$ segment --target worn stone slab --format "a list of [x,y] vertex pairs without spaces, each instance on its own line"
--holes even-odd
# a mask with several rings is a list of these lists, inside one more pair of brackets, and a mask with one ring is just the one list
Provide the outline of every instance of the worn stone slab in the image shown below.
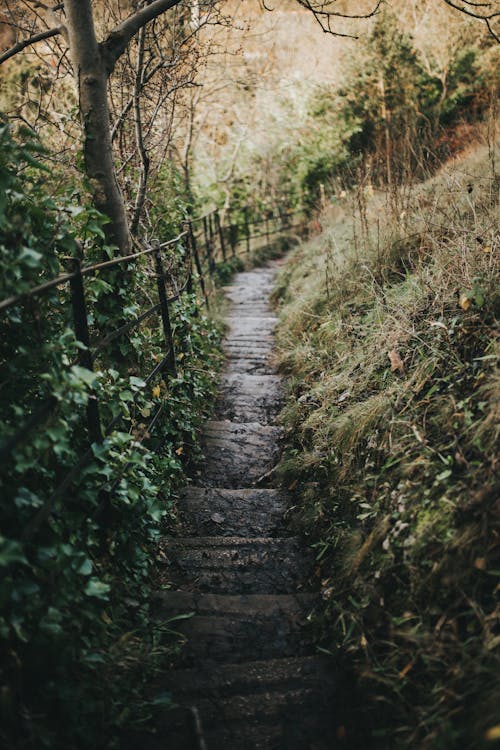
[[[239,665],[221,665],[215,668],[211,664],[204,668],[181,670],[158,683],[157,690],[174,690],[179,707],[176,711],[166,713],[158,734],[165,733],[171,741],[168,746],[176,750],[193,750],[192,709],[194,705],[207,747],[211,750],[312,750],[335,750],[342,745],[336,742],[336,731],[339,721],[337,710],[337,690],[330,661],[323,657],[307,656],[249,662]],[[159,750],[160,745],[147,744],[148,750]]]
[[184,590],[189,586],[193,591],[234,594],[286,594],[300,591],[312,568],[312,557],[304,550],[300,540],[294,537],[284,538],[199,537],[164,539],[160,544],[160,558],[167,565],[162,580]]
[[234,374],[240,373],[244,374],[267,375],[273,375],[276,371],[272,360],[273,352],[263,353],[255,353],[243,352],[234,348],[232,351],[226,349],[227,369],[227,373]]
[[228,315],[227,321],[229,328],[229,332],[228,337],[232,339],[240,337],[260,337],[264,336],[269,337],[272,341],[272,335],[277,323],[277,318],[272,315],[255,317],[249,316],[242,317],[239,313]]
[[214,660],[218,663],[227,662],[235,663],[248,660],[281,657],[301,654],[306,652],[304,629],[307,624],[307,616],[314,607],[316,596],[309,594],[285,595],[222,595],[167,591],[157,596],[155,602],[155,614],[168,620],[176,615],[194,613],[192,617],[178,621],[173,627],[188,639],[183,654],[184,661]]
[[215,414],[217,419],[227,419],[237,422],[257,422],[261,424],[268,424],[272,422],[279,411],[283,398],[281,379],[275,375],[255,375],[247,373],[234,373],[228,372],[222,376],[219,385]]
[[253,535],[261,537],[275,536],[282,532],[284,527],[284,517],[288,504],[286,494],[276,489],[243,489],[197,488],[191,487],[185,489],[178,504],[184,537],[190,534],[196,535],[237,536],[249,537]]
[[205,457],[204,465],[197,473],[197,484],[207,487],[234,488],[248,488],[274,467],[278,460],[280,453],[279,440],[282,432],[278,427],[264,426],[254,423],[235,423],[227,421],[209,421],[206,425],[202,441],[203,452]]

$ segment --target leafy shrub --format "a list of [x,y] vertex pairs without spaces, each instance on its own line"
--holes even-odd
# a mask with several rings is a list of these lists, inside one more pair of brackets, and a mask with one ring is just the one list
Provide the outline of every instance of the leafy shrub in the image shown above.
[[[179,376],[168,379],[163,372],[147,384],[145,379],[166,353],[161,332],[152,317],[99,353],[93,373],[77,361],[81,346],[74,338],[68,288],[64,285],[10,307],[0,319],[2,384],[1,432],[6,444],[32,417],[36,423],[7,453],[1,477],[0,546],[0,639],[1,661],[0,681],[1,741],[10,747],[104,747],[116,740],[118,728],[152,710],[151,705],[136,709],[149,658],[159,658],[158,631],[152,627],[148,606],[160,522],[172,511],[174,490],[183,479],[183,460],[196,450],[196,438],[213,386],[220,334],[199,310],[195,296],[186,294],[171,309]],[[0,207],[0,238],[1,298],[20,293],[64,271],[67,259],[85,256],[86,264],[111,258],[116,250],[104,244],[103,218],[93,208],[74,204],[69,196],[57,201],[46,196],[43,187],[43,150],[26,131],[14,139],[5,126],[0,131],[0,181],[4,190]],[[156,284],[147,258],[141,262],[125,264],[89,277],[85,284],[91,337],[95,341],[151,306]],[[111,425],[102,441],[90,443],[83,416],[90,399],[98,399],[102,423]],[[173,278],[185,267],[185,249],[178,244],[166,259]],[[129,638],[145,661],[142,666],[126,651]],[[149,435],[148,425],[160,405],[164,408]],[[38,418],[36,413],[48,400],[49,408]]]

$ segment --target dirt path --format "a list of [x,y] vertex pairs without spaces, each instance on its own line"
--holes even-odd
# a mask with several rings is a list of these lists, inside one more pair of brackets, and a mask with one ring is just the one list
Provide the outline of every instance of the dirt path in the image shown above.
[[273,423],[280,406],[281,384],[272,364],[275,318],[268,302],[277,265],[273,262],[266,267],[238,274],[226,293],[231,303],[229,318],[230,329],[225,344],[227,363],[221,382],[214,420],[207,423],[204,435],[205,461],[192,485],[185,490],[181,504],[185,535],[163,539],[162,546],[169,563],[169,576],[179,590],[165,592],[160,605],[165,618],[192,611],[194,616],[178,625],[189,639],[183,668],[173,672],[162,685],[171,690],[181,707],[158,733],[158,747],[173,750],[204,748],[211,750],[323,750],[335,748],[332,727],[334,699],[330,665],[314,654],[307,633],[307,615],[315,606],[316,595],[306,589],[313,561],[299,540],[287,532],[284,516],[290,500],[285,493],[262,480],[279,460],[281,430]]

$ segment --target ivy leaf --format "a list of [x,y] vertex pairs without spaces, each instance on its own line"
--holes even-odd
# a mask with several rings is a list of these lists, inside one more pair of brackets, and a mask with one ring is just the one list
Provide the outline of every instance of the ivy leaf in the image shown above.
[[17,259],[22,262],[30,268],[37,268],[39,265],[42,258],[42,254],[27,247],[23,247]]
[[96,373],[92,371],[78,365],[74,365],[71,369],[72,374],[75,378],[89,387],[94,387],[97,377]]
[[0,567],[5,567],[13,563],[19,563],[28,565],[28,561],[24,555],[21,544],[16,541],[7,539],[0,536]]
[[78,569],[77,572],[82,575],[86,576],[91,574],[93,569],[93,565],[91,560],[87,557],[81,564]]
[[110,590],[110,586],[96,578],[91,578],[88,582],[85,588],[85,594],[96,598],[104,600],[108,600],[108,595]]
[[146,385],[146,384],[144,380],[140,378],[135,376],[131,376],[129,379],[130,383],[130,385],[138,389],[143,389]]

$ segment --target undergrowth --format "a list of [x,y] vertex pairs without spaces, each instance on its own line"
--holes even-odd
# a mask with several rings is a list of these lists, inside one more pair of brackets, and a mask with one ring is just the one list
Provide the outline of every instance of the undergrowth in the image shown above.
[[[82,345],[75,340],[68,289],[61,285],[43,296],[21,301],[4,311],[0,319],[0,424],[2,443],[0,538],[0,745],[10,750],[117,747],[121,733],[151,723],[152,713],[169,705],[169,695],[150,695],[145,689],[158,669],[165,669],[182,645],[173,623],[156,623],[149,607],[155,580],[155,561],[161,522],[173,515],[176,490],[183,484],[186,461],[196,454],[200,427],[210,408],[220,354],[220,329],[203,312],[195,294],[184,294],[170,309],[177,366],[176,377],[156,368],[165,356],[165,343],[158,319],[148,318],[98,351],[93,372],[77,363]],[[46,181],[45,153],[31,131],[21,129],[15,136],[3,124],[0,128],[0,300],[25,291],[67,270],[67,262],[80,257],[87,265],[112,258],[117,250],[106,245],[102,228],[106,219],[77,195],[61,191],[49,196]],[[139,260],[89,276],[85,286],[92,343],[137,317],[157,300],[156,276],[148,255]],[[171,247],[163,260],[174,290],[183,283],[186,252],[181,243]],[[85,426],[85,406],[97,396],[102,424],[108,426],[102,440],[91,441]],[[40,408],[48,399],[52,409],[40,414]],[[78,469],[66,486],[63,481],[77,465]],[[34,424],[16,439],[30,420]]]
[[279,336],[281,370],[288,376],[289,396],[280,418],[289,436],[289,448],[279,468],[285,484],[297,490],[295,520],[316,550],[323,605],[316,622],[322,647],[357,675],[357,689],[350,716],[339,717],[339,735],[351,747],[470,749],[494,746],[500,735],[499,647],[500,643],[498,493],[499,374],[498,369],[498,190],[492,150],[481,147],[424,183],[387,195],[361,183],[320,217],[324,232],[293,252],[278,282],[276,297],[282,300]]

